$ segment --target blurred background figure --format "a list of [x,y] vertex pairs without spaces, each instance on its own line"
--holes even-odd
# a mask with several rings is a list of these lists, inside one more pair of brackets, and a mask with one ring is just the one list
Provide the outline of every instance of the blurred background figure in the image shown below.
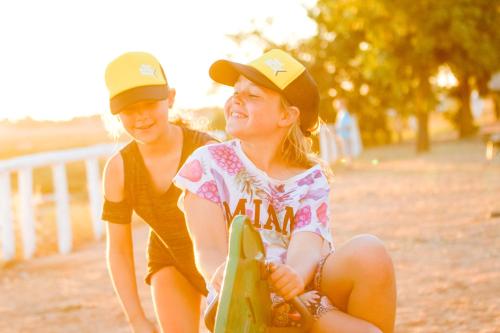
[[338,145],[335,132],[335,123],[323,123],[320,125],[319,138],[319,145],[320,155],[322,159],[326,162],[330,164],[334,164],[339,158]]
[[359,130],[356,119],[350,114],[348,109],[347,109],[345,100],[341,99],[335,101],[338,111],[335,124],[335,128],[338,141],[340,154],[341,158],[341,162],[347,165],[352,165],[352,159],[360,155],[362,150],[361,138],[360,137]]

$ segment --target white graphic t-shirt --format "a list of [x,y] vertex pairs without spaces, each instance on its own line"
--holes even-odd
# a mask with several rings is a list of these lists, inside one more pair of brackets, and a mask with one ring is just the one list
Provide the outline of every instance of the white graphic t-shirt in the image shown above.
[[264,172],[256,167],[248,158],[243,151],[238,140],[233,140],[224,143],[212,144],[198,148],[187,160],[173,180],[174,184],[182,190],[187,190],[201,197],[221,205],[228,225],[235,215],[242,214],[247,215],[261,235],[266,252],[266,259],[273,262],[285,263],[287,250],[291,237],[295,234],[301,232],[312,232],[322,237],[332,249],[332,239],[329,228],[329,184],[319,164],[293,177],[283,181],[271,178]]

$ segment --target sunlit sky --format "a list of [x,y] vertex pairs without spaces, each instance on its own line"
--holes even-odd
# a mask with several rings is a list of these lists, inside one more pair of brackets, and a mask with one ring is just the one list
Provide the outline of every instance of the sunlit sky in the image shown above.
[[0,65],[0,120],[7,119],[14,120],[29,117],[39,120],[66,120],[74,117],[98,114],[108,110],[108,97],[104,79],[105,66],[117,56],[128,51],[145,51],[154,54],[160,61],[165,69],[170,85],[177,89],[176,110],[222,105],[230,90],[226,88],[213,89],[213,85],[208,75],[208,68],[214,60],[230,57],[234,60],[246,62],[261,54],[262,49],[255,43],[248,43],[239,47],[226,36],[252,27],[252,20],[262,26],[267,18],[273,18],[273,25],[266,29],[266,33],[276,41],[293,42],[301,38],[307,38],[315,33],[315,25],[307,17],[305,7],[313,6],[316,0],[194,0],[162,1],[144,0],[138,1],[118,0],[86,1],[38,0],[0,1],[0,34],[1,38]]

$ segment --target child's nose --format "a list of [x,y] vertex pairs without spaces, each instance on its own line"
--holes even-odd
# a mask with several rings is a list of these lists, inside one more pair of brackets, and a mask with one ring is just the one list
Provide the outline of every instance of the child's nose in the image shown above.
[[239,105],[243,104],[245,96],[245,94],[241,92],[238,92],[232,96],[231,101],[232,102]]
[[138,109],[136,112],[136,119],[141,120],[141,119],[145,119],[147,118],[149,113],[147,109]]

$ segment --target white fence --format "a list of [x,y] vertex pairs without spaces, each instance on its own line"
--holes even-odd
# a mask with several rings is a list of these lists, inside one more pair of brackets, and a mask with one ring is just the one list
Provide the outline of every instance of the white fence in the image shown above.
[[[12,260],[15,255],[15,239],[12,194],[10,180],[13,173],[17,174],[18,180],[19,214],[18,218],[20,225],[24,258],[28,259],[32,257],[36,249],[35,222],[33,200],[33,168],[52,166],[54,189],[54,200],[56,204],[57,236],[59,252],[65,254],[70,252],[72,248],[72,234],[70,216],[70,197],[68,191],[66,171],[66,164],[70,162],[84,161],[86,169],[86,178],[89,197],[89,206],[95,239],[99,239],[103,232],[103,224],[100,218],[102,201],[101,180],[99,165],[99,159],[108,156],[119,150],[120,146],[116,144],[104,144],[90,147],[34,154],[12,159],[0,161],[0,228],[3,259],[7,261]],[[329,128],[324,125],[320,132],[320,144],[321,156],[326,162],[334,163],[338,157],[337,140],[334,133],[334,128],[330,124]],[[224,133],[213,132],[210,134],[224,140]]]
[[70,216],[70,197],[68,191],[66,171],[66,164],[70,162],[85,161],[87,186],[92,224],[95,238],[99,239],[103,232],[103,224],[100,219],[101,206],[102,202],[101,179],[99,167],[99,158],[108,157],[120,148],[115,143],[82,148],[34,154],[12,159],[0,161],[0,228],[3,259],[7,261],[13,259],[15,255],[15,239],[12,208],[12,193],[10,179],[12,173],[16,173],[18,178],[19,208],[19,219],[22,241],[24,258],[28,259],[32,257],[36,249],[35,221],[33,203],[33,169],[39,167],[52,166],[56,208],[58,247],[60,253],[69,253],[72,248],[72,234]]

